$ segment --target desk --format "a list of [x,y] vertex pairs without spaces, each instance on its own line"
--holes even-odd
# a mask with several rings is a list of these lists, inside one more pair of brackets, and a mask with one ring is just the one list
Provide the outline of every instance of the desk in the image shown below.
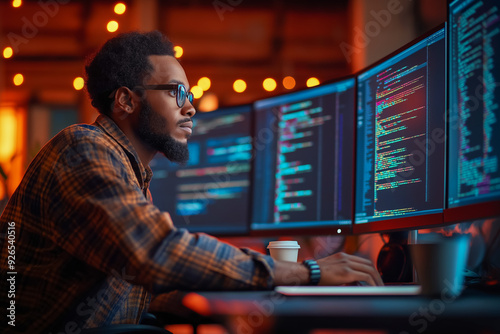
[[230,333],[244,334],[269,333],[306,333],[313,329],[370,329],[383,330],[399,333],[459,333],[500,332],[500,294],[476,290],[466,289],[458,299],[444,296],[434,298],[419,296],[303,296],[286,297],[272,291],[242,292],[208,292],[186,293],[183,303],[187,308],[209,321],[223,324]]

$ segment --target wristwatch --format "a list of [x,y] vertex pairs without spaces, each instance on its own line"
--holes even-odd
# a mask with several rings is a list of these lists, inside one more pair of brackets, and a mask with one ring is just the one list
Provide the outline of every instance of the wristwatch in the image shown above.
[[321,273],[320,268],[318,264],[315,260],[309,259],[310,260],[305,260],[301,263],[303,264],[309,269],[309,273],[310,279],[309,285],[318,285],[319,282],[321,277]]

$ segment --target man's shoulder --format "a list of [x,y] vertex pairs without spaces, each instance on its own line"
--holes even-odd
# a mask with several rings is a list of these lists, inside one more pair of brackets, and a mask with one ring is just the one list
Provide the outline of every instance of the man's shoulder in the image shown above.
[[107,160],[111,158],[121,160],[126,159],[126,154],[121,146],[109,134],[96,124],[75,124],[64,129],[55,136],[44,146],[35,159],[39,158],[49,161],[57,161],[66,159],[69,155],[72,159],[93,161],[100,160]]
[[99,146],[117,148],[116,141],[103,130],[102,128],[95,124],[74,124],[64,129],[60,132],[51,140],[54,146],[68,145],[72,146],[85,145],[89,145],[95,147]]
[[73,138],[78,139],[85,139],[89,137],[96,138],[102,137],[106,136],[105,132],[100,127],[95,124],[74,124],[67,127],[57,134],[54,138],[62,137],[63,138],[69,139]]

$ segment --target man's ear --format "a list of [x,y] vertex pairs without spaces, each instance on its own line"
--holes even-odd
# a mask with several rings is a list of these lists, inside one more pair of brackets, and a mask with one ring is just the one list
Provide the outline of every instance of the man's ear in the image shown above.
[[126,87],[121,87],[116,90],[114,98],[114,105],[113,112],[122,115],[128,115],[132,114],[138,105],[138,100],[133,91]]

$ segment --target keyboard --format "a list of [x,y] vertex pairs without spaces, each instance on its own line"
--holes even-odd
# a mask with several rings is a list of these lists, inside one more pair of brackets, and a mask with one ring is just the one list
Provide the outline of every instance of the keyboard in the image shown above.
[[328,295],[349,296],[354,295],[367,296],[374,295],[372,296],[395,295],[417,295],[421,293],[421,289],[420,285],[393,285],[389,286],[279,286],[275,287],[275,291],[284,295],[291,296],[303,296]]

